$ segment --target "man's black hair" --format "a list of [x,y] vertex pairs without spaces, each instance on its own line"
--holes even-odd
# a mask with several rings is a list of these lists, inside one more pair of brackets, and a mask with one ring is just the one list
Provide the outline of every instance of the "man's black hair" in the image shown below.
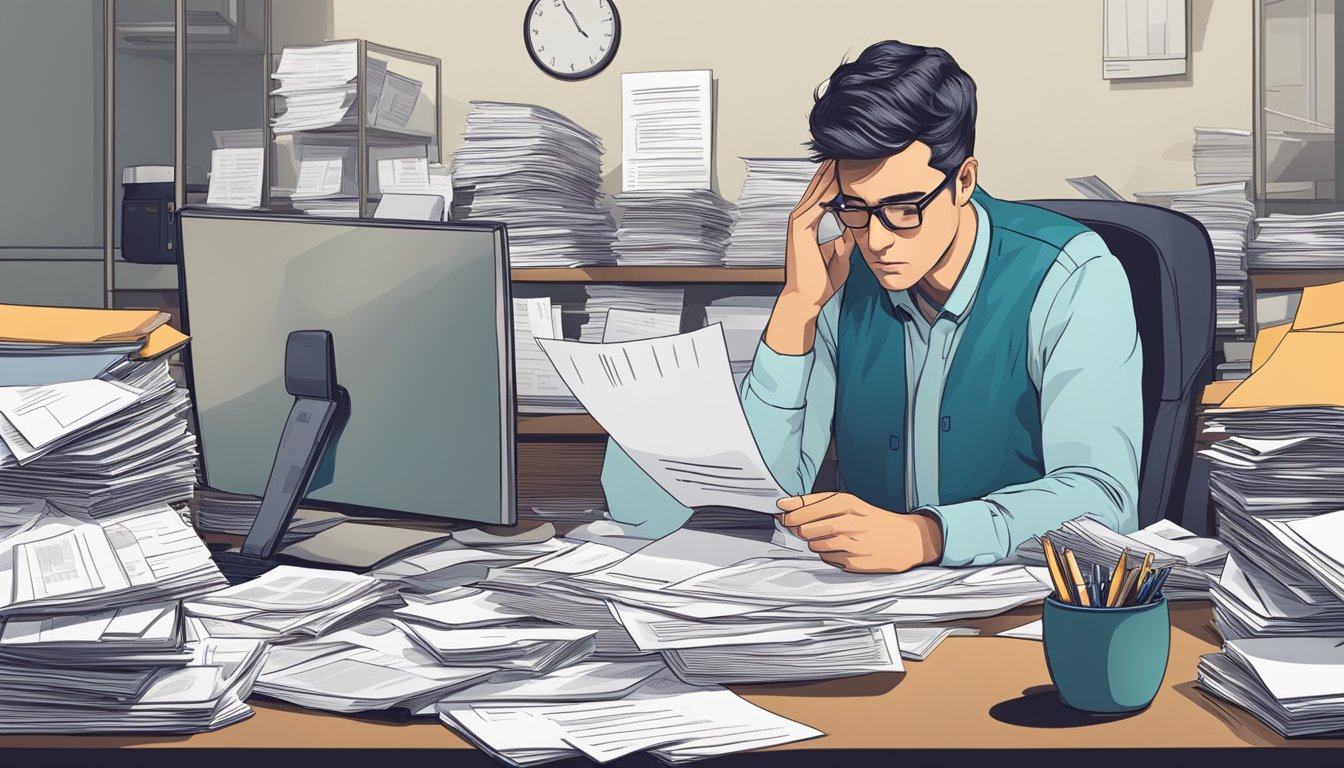
[[886,41],[870,45],[855,61],[841,64],[833,73],[824,92],[817,95],[809,120],[812,139],[807,145],[815,161],[877,159],[896,154],[918,139],[932,148],[931,167],[950,173],[973,153],[976,109],[975,82],[944,49]]

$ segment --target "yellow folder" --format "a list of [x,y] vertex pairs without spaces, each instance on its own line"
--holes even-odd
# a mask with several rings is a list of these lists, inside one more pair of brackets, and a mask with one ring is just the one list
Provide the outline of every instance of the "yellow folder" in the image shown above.
[[153,310],[111,310],[46,307],[0,304],[0,341],[24,343],[67,344],[116,344],[140,341],[142,346],[135,356],[141,358],[153,358],[183,346],[189,338],[167,325],[169,314]]

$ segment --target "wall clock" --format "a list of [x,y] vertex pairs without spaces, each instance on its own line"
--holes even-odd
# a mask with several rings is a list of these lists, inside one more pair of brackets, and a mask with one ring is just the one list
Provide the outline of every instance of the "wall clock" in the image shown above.
[[566,80],[578,80],[590,77],[603,70],[615,56],[621,37],[621,19],[612,0],[531,0],[524,22],[524,38],[528,53],[535,64],[550,76]]

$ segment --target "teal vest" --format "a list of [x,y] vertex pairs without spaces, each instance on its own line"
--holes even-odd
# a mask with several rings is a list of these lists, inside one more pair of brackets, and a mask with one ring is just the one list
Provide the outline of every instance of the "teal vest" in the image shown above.
[[[972,197],[988,215],[990,239],[983,278],[967,316],[943,392],[939,423],[939,503],[948,504],[981,497],[1000,488],[1040,478],[1044,473],[1040,428],[1040,396],[1027,370],[1029,315],[1043,278],[1067,242],[1086,228],[1075,221],[1034,206],[994,199],[978,188]],[[835,441],[842,488],[881,508],[907,512],[905,419],[907,400],[904,322],[856,247],[842,297],[836,338],[837,370]]]

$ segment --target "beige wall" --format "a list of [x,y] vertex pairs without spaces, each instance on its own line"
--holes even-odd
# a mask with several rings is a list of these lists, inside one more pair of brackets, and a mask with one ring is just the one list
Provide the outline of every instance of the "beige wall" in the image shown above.
[[[442,57],[444,65],[443,119],[445,152],[455,148],[470,99],[535,102],[558,110],[604,137],[609,190],[619,185],[620,121],[619,74],[626,71],[710,68],[717,78],[717,179],[724,196],[735,200],[743,180],[742,155],[802,155],[812,91],[844,57],[855,57],[867,44],[889,38],[946,48],[977,81],[980,111],[977,152],[986,189],[1004,197],[1075,196],[1064,177],[1097,174],[1124,193],[1192,185],[1191,147],[1194,126],[1251,128],[1252,0],[1191,0],[1191,76],[1162,82],[1113,83],[1101,80],[1102,0],[717,0],[616,0],[625,27],[615,63],[598,76],[575,84],[551,79],[535,68],[524,50],[521,29],[527,0],[332,0],[329,18],[312,10],[313,0],[305,0],[307,15],[339,37],[357,37]],[[277,20],[287,28],[304,27],[302,17]],[[288,0],[279,0],[276,13],[285,16]]]

